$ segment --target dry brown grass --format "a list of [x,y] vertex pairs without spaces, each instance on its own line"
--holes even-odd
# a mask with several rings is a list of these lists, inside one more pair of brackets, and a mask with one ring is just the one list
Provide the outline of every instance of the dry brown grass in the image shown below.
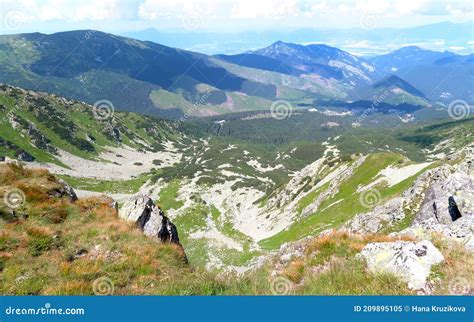
[[62,200],[48,200],[37,203],[35,207],[32,207],[29,211],[29,216],[40,218],[45,220],[54,224],[58,224],[62,222],[67,218],[70,206],[68,202],[62,199]]
[[48,286],[44,289],[43,294],[46,295],[67,295],[88,294],[92,294],[92,287],[91,283],[86,281],[80,280],[69,280],[71,281],[66,281],[60,285]]
[[441,234],[433,234],[433,244],[440,250],[444,257],[444,261],[432,270],[432,276],[437,284],[437,288],[435,294],[447,294],[464,295],[453,293],[452,286],[454,284],[465,283],[466,290],[472,295],[474,291],[474,254],[468,250],[461,243],[446,240]]
[[[92,283],[99,277],[110,277],[115,286],[116,294],[155,294],[163,287],[162,283],[148,282],[147,281],[166,281],[177,278],[176,275],[191,274],[191,270],[186,264],[183,250],[178,246],[161,244],[158,240],[146,237],[134,224],[119,219],[116,210],[110,206],[112,199],[103,197],[81,199],[72,204],[67,197],[52,197],[50,192],[61,186],[56,179],[45,171],[27,169],[14,165],[0,165],[0,194],[12,188],[19,188],[25,193],[26,203],[18,210],[25,215],[3,224],[0,238],[0,294],[92,294]],[[14,282],[20,278],[21,282]]]
[[304,261],[300,259],[296,259],[296,260],[291,261],[289,265],[284,269],[283,275],[287,277],[290,280],[295,283],[299,283],[303,277],[304,273],[305,266],[305,262]]
[[415,239],[410,236],[399,236],[399,237],[380,234],[355,234],[345,231],[334,230],[327,234],[315,238],[309,242],[305,252],[309,255],[327,245],[330,244],[338,245],[345,244],[351,249],[357,252],[361,251],[367,244],[377,242],[391,242],[399,240],[408,241],[414,241]]
[[44,178],[53,181],[55,177],[46,170],[42,169],[30,169],[26,168],[21,165],[19,165],[12,163],[4,164],[0,165],[0,185],[10,185],[14,182],[24,179],[32,180],[38,178]]

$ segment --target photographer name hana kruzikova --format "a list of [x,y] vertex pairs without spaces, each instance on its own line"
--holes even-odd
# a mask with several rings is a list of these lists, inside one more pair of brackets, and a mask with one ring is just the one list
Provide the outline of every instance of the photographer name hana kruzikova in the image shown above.
[[439,306],[433,305],[431,306],[411,306],[411,311],[414,312],[466,312],[466,308],[463,306],[450,306],[452,305],[444,306]]

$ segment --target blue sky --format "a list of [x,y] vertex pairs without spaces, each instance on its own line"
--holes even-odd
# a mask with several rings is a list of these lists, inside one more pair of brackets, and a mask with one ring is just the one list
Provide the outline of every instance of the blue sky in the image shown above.
[[377,27],[406,27],[446,21],[459,22],[473,21],[473,1],[442,1],[408,0],[388,1],[382,0],[328,1],[294,0],[130,0],[13,0],[0,0],[2,34],[37,31],[49,33],[58,31],[80,29],[94,29],[112,32],[123,32],[143,29],[152,27],[160,30],[187,31],[222,31],[222,32],[266,29],[283,30],[302,28],[357,28],[373,19],[377,21]]

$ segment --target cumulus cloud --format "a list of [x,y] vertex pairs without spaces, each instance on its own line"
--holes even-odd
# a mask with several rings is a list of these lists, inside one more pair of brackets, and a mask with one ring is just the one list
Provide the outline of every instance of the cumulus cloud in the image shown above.
[[228,28],[233,23],[237,26],[267,27],[283,28],[284,26],[275,25],[274,19],[285,18],[292,28],[304,26],[348,28],[358,24],[361,17],[367,14],[374,14],[385,23],[391,21],[392,25],[403,27],[404,24],[413,24],[413,21],[436,21],[449,20],[457,22],[472,20],[473,8],[471,1],[457,0],[444,1],[428,0],[0,0],[1,11],[0,15],[4,15],[13,10],[22,14],[26,22],[39,25],[51,22],[58,23],[90,22],[99,24],[106,23],[118,25],[122,28],[129,22],[137,25],[180,27],[182,17],[190,14],[202,17],[203,24],[215,29]]
[[177,0],[169,1],[171,0],[143,0],[138,7],[138,14],[139,18],[147,20],[156,20],[160,18],[179,18],[190,13],[197,13],[210,17],[215,16],[216,12],[221,10],[221,7],[227,3],[216,0]]
[[234,4],[231,10],[231,18],[249,19],[253,19],[261,17],[276,17],[293,16],[298,14],[299,10],[298,1],[294,0],[261,0],[257,1],[253,0],[240,0]]
[[29,21],[33,22],[38,21],[43,22],[59,20],[76,21],[96,21],[132,18],[136,11],[133,1],[107,0],[84,0],[80,1],[76,0],[26,0],[14,1],[4,0],[2,3],[2,11],[6,13],[13,11],[21,12]]

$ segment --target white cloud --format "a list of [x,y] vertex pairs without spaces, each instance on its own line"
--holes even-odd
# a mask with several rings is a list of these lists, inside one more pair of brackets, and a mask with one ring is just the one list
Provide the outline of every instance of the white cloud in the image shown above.
[[[404,27],[408,25],[423,24],[448,20],[456,22],[472,21],[472,2],[460,0],[340,0],[0,0],[1,9],[0,16],[14,10],[25,16],[25,29],[34,30],[42,29],[43,25],[54,30],[62,23],[66,26],[60,29],[72,29],[76,26],[91,28],[97,25],[106,26],[113,30],[115,26],[122,30],[128,28],[133,29],[153,27],[160,28],[181,28],[183,17],[200,17],[204,28],[215,30],[235,30],[256,28],[277,29],[306,27],[323,28],[347,28],[359,26],[361,18],[368,14],[375,15],[381,23],[381,27]],[[286,18],[286,25],[275,23],[275,19]]]
[[70,1],[62,0],[21,0],[19,1],[7,1],[2,4],[2,10],[6,12],[15,10],[23,13],[28,21],[35,22],[35,21],[44,22],[57,20],[80,21],[99,21],[116,19],[120,19],[133,16],[136,9],[130,6],[132,2],[126,2],[118,0],[85,0],[81,1],[75,0]]
[[120,1],[116,0],[102,0],[98,1],[94,1],[86,2],[76,7],[71,19],[80,21],[87,20],[99,21],[111,19],[119,19],[123,17],[123,13],[121,9]]
[[387,1],[373,0],[363,0],[357,2],[356,7],[359,11],[366,13],[375,13],[379,14],[385,12],[389,9],[390,5],[391,4]]
[[139,18],[147,20],[155,20],[161,18],[179,18],[189,13],[198,13],[207,17],[213,17],[226,2],[215,0],[172,0],[174,1],[166,0],[143,0],[138,7],[138,14]]
[[235,3],[231,10],[231,18],[246,19],[253,19],[261,17],[277,17],[294,16],[298,14],[299,10],[298,1],[294,0],[242,0]]
[[412,14],[422,9],[423,8],[425,8],[428,3],[428,1],[424,0],[398,0],[393,3],[393,6],[397,13],[401,15]]
[[462,51],[468,48],[465,47],[463,46],[449,46],[448,49],[454,51]]

